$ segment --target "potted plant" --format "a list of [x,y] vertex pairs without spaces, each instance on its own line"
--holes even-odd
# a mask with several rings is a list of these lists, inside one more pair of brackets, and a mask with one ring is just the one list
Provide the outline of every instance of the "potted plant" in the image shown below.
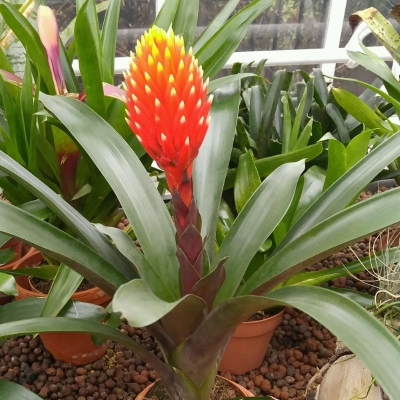
[[[315,261],[383,227],[400,221],[400,212],[397,208],[399,190],[395,189],[349,207],[354,197],[374,176],[399,155],[400,136],[396,134],[384,141],[330,186],[299,218],[266,261],[250,271],[249,266],[258,249],[296,207],[295,194],[298,181],[304,169],[304,161],[285,164],[274,171],[251,195],[220,244],[215,245],[218,210],[235,133],[239,101],[239,84],[235,81],[216,90],[211,110],[212,121],[208,129],[207,113],[211,102],[202,78],[216,74],[215,64],[207,61],[204,50],[185,48],[185,39],[174,35],[172,28],[190,38],[190,31],[180,26],[194,6],[188,2],[181,2],[179,12],[167,1],[156,23],[138,45],[127,80],[129,123],[148,151],[165,170],[172,195],[173,220],[139,159],[119,134],[99,115],[77,99],[40,94],[40,99],[57,124],[64,126],[91,158],[117,195],[131,223],[141,247],[141,252],[124,232],[103,226],[94,226],[54,192],[4,153],[0,153],[0,169],[31,191],[59,217],[76,237],[10,204],[0,204],[0,230],[31,244],[83,275],[113,297],[106,323],[89,321],[87,313],[78,318],[59,314],[66,302],[42,303],[39,309],[52,310],[48,315],[17,313],[18,301],[0,309],[1,337],[5,338],[29,332],[83,332],[120,342],[156,368],[171,399],[206,399],[213,382],[225,344],[238,325],[259,310],[290,304],[305,311],[322,323],[354,350],[371,370],[390,396],[395,396],[399,389],[395,374],[400,346],[384,327],[358,305],[344,296],[322,288],[287,285],[287,280]],[[134,326],[146,326],[162,346],[166,364],[112,326],[122,315]],[[237,33],[222,27],[208,37],[215,47],[207,55],[214,58],[216,44],[223,33],[236,37]],[[204,75],[194,55],[203,56]],[[378,338],[374,349],[364,343]],[[385,363],[376,357],[377,353],[385,353]],[[360,331],[366,336],[359,341]]]
[[[146,326],[163,348],[166,364],[111,326],[78,318],[58,317],[46,317],[17,320],[18,316],[11,312],[13,305],[7,305],[8,320],[2,314],[1,338],[29,332],[49,332],[62,331],[90,333],[122,343],[156,368],[170,397],[174,399],[206,399],[212,385],[224,347],[237,325],[259,310],[290,304],[307,312],[336,334],[359,355],[388,393],[393,396],[398,390],[395,373],[400,346],[385,328],[357,304],[343,296],[323,288],[285,285],[286,280],[316,260],[385,226],[400,221],[400,212],[396,209],[399,189],[394,189],[352,206],[346,207],[372,177],[398,155],[397,147],[400,136],[395,134],[378,146],[331,185],[299,219],[281,241],[272,255],[243,281],[253,256],[290,210],[299,178],[304,169],[304,162],[288,163],[275,170],[254,192],[246,203],[219,247],[215,249],[216,219],[235,130],[239,99],[239,84],[232,83],[215,91],[211,114],[212,122],[207,132],[210,99],[206,99],[207,84],[203,84],[203,73],[190,49],[184,50],[184,39],[153,25],[140,42],[127,77],[129,122],[147,150],[165,170],[172,197],[173,223],[165,205],[136,155],[112,127],[82,102],[66,97],[41,94],[40,99],[48,111],[63,124],[89,155],[117,194],[142,248],[142,253],[123,232],[108,227],[99,227],[116,245],[108,248],[108,260],[86,240],[87,245],[58,229],[8,204],[0,205],[0,230],[52,253],[55,259],[66,263],[113,296],[110,312],[124,317],[134,326]],[[81,239],[89,235],[95,242],[93,227],[71,207],[7,156],[0,153],[0,168],[24,185],[26,175],[37,184],[38,195]],[[135,265],[125,269],[111,258],[115,254],[123,254]],[[9,221],[17,216],[26,229],[21,230]],[[380,338],[374,349],[364,343],[375,336]],[[374,355],[385,352],[384,364]],[[159,111],[151,118],[147,113],[154,108]],[[168,30],[171,20],[161,20]],[[359,331],[365,333],[364,341],[359,341]],[[174,75],[174,66],[185,75]],[[94,128],[96,136],[89,134]],[[173,129],[175,123],[181,129]]]

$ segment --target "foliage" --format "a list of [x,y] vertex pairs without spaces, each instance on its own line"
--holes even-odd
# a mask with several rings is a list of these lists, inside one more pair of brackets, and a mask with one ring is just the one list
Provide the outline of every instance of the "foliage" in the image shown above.
[[[249,176],[256,177],[251,193],[240,188],[239,214],[225,225],[226,234],[218,237],[217,222],[221,199],[235,137],[241,92],[238,80],[215,89],[210,113],[211,122],[197,155],[196,125],[183,137],[174,125],[205,124],[200,115],[197,121],[179,111],[193,112],[209,103],[198,89],[208,87],[195,57],[202,61],[205,77],[213,76],[238,45],[251,21],[272,2],[255,0],[228,20],[234,1],[230,1],[216,20],[194,44],[194,51],[190,50],[196,19],[192,0],[167,0],[156,20],[161,28],[171,28],[183,38],[153,27],[138,45],[126,78],[126,90],[130,96],[128,118],[135,133],[156,157],[169,156],[172,165],[180,166],[169,186],[172,193],[173,219],[139,158],[116,129],[102,117],[102,97],[100,91],[92,90],[92,106],[71,97],[40,93],[38,99],[50,116],[49,124],[63,128],[85,152],[115,193],[131,223],[140,245],[140,250],[124,232],[101,225],[94,226],[74,208],[31,173],[4,152],[0,152],[0,170],[36,196],[64,223],[71,235],[13,205],[0,202],[0,231],[29,243],[93,282],[113,297],[106,316],[113,319],[126,318],[132,326],[146,326],[161,346],[166,363],[109,324],[103,324],[87,317],[91,309],[97,315],[98,309],[87,305],[81,319],[65,310],[65,298],[53,298],[55,305],[50,313],[43,314],[44,303],[29,299],[22,305],[16,302],[0,308],[0,339],[29,333],[67,331],[88,333],[120,342],[156,369],[172,399],[206,400],[212,386],[224,346],[237,325],[259,310],[289,305],[303,310],[337,335],[368,367],[389,396],[394,398],[400,390],[398,381],[400,345],[387,329],[360,306],[340,293],[317,287],[306,286],[307,277],[298,275],[304,268],[346,246],[400,220],[398,204],[400,189],[393,189],[356,204],[352,204],[358,193],[384,168],[400,155],[400,133],[382,138],[380,144],[347,170],[322,193],[307,186],[309,170],[304,176],[305,160],[285,163],[274,168],[263,181],[257,179],[257,169],[251,152],[246,151],[239,166]],[[273,232],[275,244],[272,253],[252,262]],[[90,0],[78,12],[88,23]],[[176,72],[180,68],[189,70],[188,79],[181,82]],[[301,192],[313,194],[311,203],[303,203]],[[142,126],[143,113],[150,129],[141,131],[136,123]],[[174,111],[173,117],[161,114],[161,106]],[[173,71],[167,76],[162,75],[167,67]],[[193,86],[196,98],[189,97]]]

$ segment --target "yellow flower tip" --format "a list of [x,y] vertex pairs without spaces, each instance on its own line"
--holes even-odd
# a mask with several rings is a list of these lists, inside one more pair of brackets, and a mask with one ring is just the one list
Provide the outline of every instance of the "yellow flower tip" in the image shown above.
[[126,117],[125,116],[125,120],[129,126],[130,123],[130,120]]
[[187,137],[184,143],[187,147],[188,146],[190,145],[189,137]]
[[182,116],[180,120],[181,125],[182,124],[186,123],[186,119],[185,116]]
[[171,53],[168,47],[166,47],[165,52],[165,59],[167,60],[171,60],[172,56],[171,57]]
[[165,142],[166,140],[167,142],[167,138],[164,133],[161,133],[161,140]]
[[136,128],[140,130],[141,129],[141,125],[137,122],[133,123],[135,124]]
[[127,87],[125,82],[122,82],[122,89],[125,91],[127,91]]
[[193,73],[190,73],[188,80],[188,82],[193,82],[194,78]]
[[151,88],[147,85],[145,85],[145,90],[147,94],[150,94],[152,92]]
[[176,88],[172,88],[170,93],[171,97],[173,97],[177,96],[177,93],[175,89]]
[[141,137],[137,134],[136,135],[136,136],[139,142],[142,143],[143,141]]
[[148,64],[150,67],[154,65],[155,63],[153,58],[149,53],[148,58]]
[[145,71],[144,76],[146,81],[150,81],[151,79],[150,75],[146,72]]
[[185,49],[186,48],[182,47],[181,48],[180,54],[181,58],[184,58],[185,56]]
[[191,58],[193,55],[193,50],[192,45],[189,49],[188,54]]
[[137,103],[138,101],[138,99],[136,95],[132,94],[131,93],[131,98],[134,103]]
[[195,93],[195,86],[193,85],[190,90],[189,95],[193,96]]
[[158,47],[157,48],[156,44],[153,44],[151,50],[151,52],[154,58],[159,58],[160,54]]
[[196,109],[199,109],[201,107],[202,103],[201,99],[199,99],[196,105]]
[[131,51],[130,52],[130,58],[133,59],[135,58],[135,54]]
[[179,64],[178,69],[179,71],[183,71],[184,69],[184,62],[182,59]]
[[133,88],[136,88],[137,84],[132,77],[131,79],[130,77],[130,83]]
[[161,106],[161,103],[157,97],[155,100],[155,105],[157,108]]
[[209,126],[211,121],[211,116],[208,116],[207,120],[206,118],[206,125]]
[[157,71],[158,73],[162,73],[164,69],[163,65],[159,62],[157,64]]
[[179,109],[182,110],[184,110],[185,106],[185,104],[183,100],[182,100],[179,105]]
[[212,93],[208,98],[208,102],[211,104],[213,100],[214,96]]
[[175,79],[173,75],[171,73],[169,76],[168,82],[171,84],[173,84],[175,81]]
[[204,123],[204,116],[202,116],[199,121],[199,125],[203,125]]
[[137,115],[140,115],[141,113],[141,111],[135,104],[134,108]]
[[128,76],[127,72],[123,71],[123,76],[126,81]]
[[[138,67],[134,61],[132,60],[130,63],[130,69],[135,72],[137,72],[138,71]],[[130,73],[129,71],[129,75],[131,75]]]

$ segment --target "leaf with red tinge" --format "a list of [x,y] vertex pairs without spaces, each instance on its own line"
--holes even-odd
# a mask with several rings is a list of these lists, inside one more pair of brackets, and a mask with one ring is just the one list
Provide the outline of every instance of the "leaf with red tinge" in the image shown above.
[[218,266],[209,274],[196,283],[196,284],[193,288],[191,293],[205,300],[207,304],[209,311],[211,311],[216,295],[218,291],[222,285],[224,281],[226,276],[226,272],[224,267],[224,263],[228,258],[223,258],[218,264]]

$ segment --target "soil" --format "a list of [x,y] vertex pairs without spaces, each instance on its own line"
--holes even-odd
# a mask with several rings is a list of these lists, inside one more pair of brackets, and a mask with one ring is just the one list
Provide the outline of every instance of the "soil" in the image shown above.
[[[31,282],[33,287],[40,292],[46,294],[48,294],[50,290],[51,286],[53,282],[52,280],[39,278],[35,277],[30,277],[32,278],[29,278]],[[93,283],[85,279],[83,279],[83,280],[76,291],[77,292],[79,292],[94,288],[95,286]]]
[[[26,336],[6,341],[0,348],[0,378],[16,382],[37,393],[44,399],[89,400],[103,399],[108,400],[133,400],[139,392],[159,378],[157,372],[130,351],[122,346],[111,342],[106,355],[101,359],[85,366],[77,367],[53,358],[43,345],[39,337]],[[307,383],[335,354],[336,338],[324,327],[305,313],[292,308],[286,308],[281,324],[275,330],[268,350],[261,367],[242,375],[223,374],[223,376],[236,382],[250,390],[254,395],[263,396],[270,395],[281,400],[304,400]],[[366,239],[311,266],[308,270],[312,271],[330,268],[350,262],[369,254],[369,240]],[[324,285],[346,288],[366,293],[375,294],[372,277],[366,270],[353,277],[345,277],[332,280]],[[157,345],[145,328],[135,328],[123,323],[119,329],[162,359],[162,354]],[[372,193],[363,193],[358,200],[369,197]],[[120,222],[120,228],[129,224],[125,220]]]
[[[231,384],[225,380],[224,380],[217,376],[214,386],[210,395],[209,400],[219,400],[230,399],[238,397],[242,397],[242,393],[238,390]],[[171,400],[167,393],[163,384],[159,380],[149,391],[146,396],[146,398],[157,400]]]
[[274,316],[280,312],[281,312],[282,308],[276,308],[278,309],[270,310],[265,310],[259,311],[253,315],[249,318],[248,318],[246,322],[251,322],[264,320]]

